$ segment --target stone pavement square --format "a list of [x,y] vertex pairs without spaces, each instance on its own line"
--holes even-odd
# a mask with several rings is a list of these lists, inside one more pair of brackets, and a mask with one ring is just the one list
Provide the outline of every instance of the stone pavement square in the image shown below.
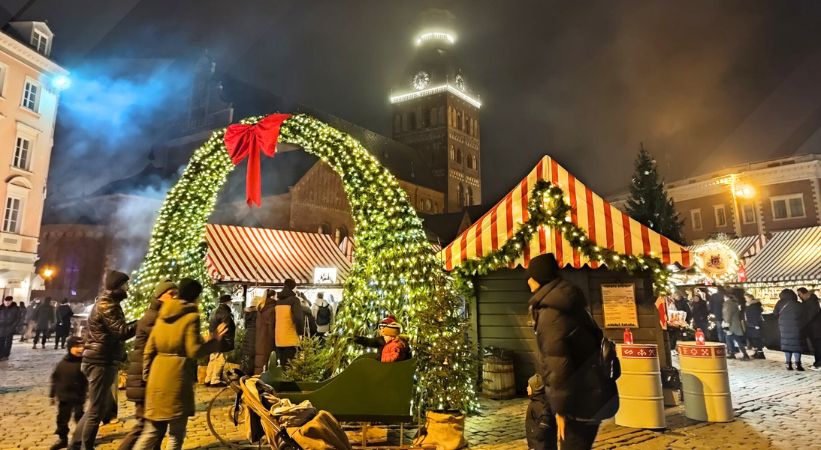
[[[821,449],[818,429],[821,424],[821,372],[788,372],[783,368],[782,353],[767,352],[767,360],[749,361],[728,361],[736,420],[729,423],[700,423],[684,418],[682,407],[667,408],[667,430],[657,431],[620,427],[610,421],[603,424],[594,447],[598,449],[628,448],[637,449]],[[46,450],[55,440],[54,432],[55,407],[50,406],[47,398],[49,377],[54,366],[64,354],[62,350],[42,349],[32,350],[29,344],[15,342],[10,360],[0,363],[0,450]],[[489,450],[525,449],[523,417],[527,406],[527,399],[518,398],[504,401],[482,400],[482,412],[466,420],[466,434],[472,449]],[[200,386],[197,391],[197,414],[189,423],[185,449],[221,449],[226,447],[214,438],[207,428],[204,411],[208,402],[219,390]],[[120,422],[102,426],[97,448],[101,450],[116,450],[119,442],[132,425],[133,408],[121,390],[118,397]],[[231,401],[230,394],[220,398],[215,426],[220,435],[234,442],[242,442],[242,430],[233,426],[226,415]],[[807,367],[812,357],[804,357]]]

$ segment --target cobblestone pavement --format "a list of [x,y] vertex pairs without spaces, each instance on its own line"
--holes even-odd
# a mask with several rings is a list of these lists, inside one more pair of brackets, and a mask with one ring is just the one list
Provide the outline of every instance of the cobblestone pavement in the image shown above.
[[[603,424],[595,445],[597,449],[623,448],[642,449],[821,449],[821,439],[814,430],[821,422],[821,403],[818,399],[821,391],[821,372],[786,372],[783,367],[781,354],[769,351],[767,361],[729,361],[729,366],[736,418],[735,422],[718,424],[698,423],[685,418],[681,407],[667,408],[668,430],[652,431],[620,427],[611,422]],[[0,450],[47,449],[54,440],[54,420],[56,409],[48,403],[48,381],[53,365],[64,355],[62,350],[32,350],[29,345],[15,342],[10,361],[0,362]],[[483,410],[480,415],[469,418],[466,426],[468,439],[473,449],[486,450],[525,449],[523,419],[527,403],[524,398],[504,401],[482,400]],[[208,432],[204,410],[218,389],[200,387],[197,391],[197,415],[189,423],[185,449],[227,449]],[[119,397],[119,422],[101,427],[97,449],[114,450],[133,423],[133,408],[121,391]],[[231,402],[230,395],[223,395],[218,401],[215,425],[220,435],[234,442],[241,442],[242,432],[227,420],[227,410]]]

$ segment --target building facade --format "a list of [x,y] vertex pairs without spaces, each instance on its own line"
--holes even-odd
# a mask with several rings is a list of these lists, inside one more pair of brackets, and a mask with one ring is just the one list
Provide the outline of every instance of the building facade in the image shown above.
[[35,270],[44,202],[47,191],[47,181],[60,89],[66,86],[68,72],[49,58],[53,43],[53,34],[45,22],[13,22],[0,33],[0,159],[0,175],[3,181],[0,194],[3,204],[3,221],[0,233],[0,285],[4,295],[11,295],[17,300],[28,300],[32,288],[40,288],[42,283]]
[[[821,154],[810,154],[742,165],[669,183],[665,185],[684,224],[683,232],[687,242],[696,243],[722,235],[740,237],[815,226],[821,224]],[[621,208],[625,206],[629,193],[614,198],[612,202]]]

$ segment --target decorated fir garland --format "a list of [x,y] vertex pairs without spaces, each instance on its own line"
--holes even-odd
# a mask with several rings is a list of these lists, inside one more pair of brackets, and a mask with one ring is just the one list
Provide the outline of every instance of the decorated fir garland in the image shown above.
[[[468,324],[462,299],[435,256],[406,193],[395,178],[355,139],[308,115],[296,115],[286,118],[280,117],[279,141],[293,144],[318,157],[339,175],[348,198],[356,230],[357,253],[353,266],[345,282],[344,302],[337,316],[332,341],[335,367],[339,370],[362,351],[352,343],[352,336],[372,334],[379,320],[389,314],[395,315],[410,336],[417,362],[417,409],[456,409],[471,411],[476,409],[474,351],[468,339]],[[128,316],[138,317],[148,305],[153,288],[159,281],[189,276],[203,283],[202,305],[206,313],[212,309],[218,292],[205,271],[205,224],[215,205],[218,194],[234,166],[225,145],[226,129],[214,133],[195,153],[176,185],[169,191],[153,230],[146,257],[133,279],[130,297],[125,306]],[[253,117],[240,122],[248,129],[269,118]],[[260,156],[248,155],[250,171],[252,159]]]
[[[544,180],[538,180],[531,192],[528,204],[529,219],[517,230],[509,240],[496,251],[481,258],[464,261],[454,271],[456,276],[463,279],[472,275],[482,275],[501,268],[508,267],[522,254],[523,248],[529,244],[540,226],[561,230],[563,238],[588,259],[616,270],[622,269],[632,273],[639,271],[648,271],[652,273],[655,292],[659,294],[669,292],[669,273],[661,260],[652,256],[641,256],[621,254],[608,248],[599,246],[589,239],[585,230],[572,222],[571,217],[572,208],[568,203],[561,188]],[[467,282],[462,279],[459,284],[465,286]]]

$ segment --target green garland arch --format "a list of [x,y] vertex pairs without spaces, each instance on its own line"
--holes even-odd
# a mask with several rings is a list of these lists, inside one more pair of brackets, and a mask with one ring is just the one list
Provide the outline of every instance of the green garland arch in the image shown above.
[[[335,367],[339,370],[362,351],[351,343],[352,335],[372,333],[376,323],[388,313],[394,314],[404,325],[413,345],[417,359],[417,409],[455,409],[470,411],[476,410],[474,349],[468,339],[468,325],[464,310],[464,302],[427,241],[422,225],[405,192],[394,177],[355,139],[312,117],[300,114],[292,116],[282,124],[279,141],[296,145],[324,161],[340,176],[351,207],[356,233],[356,258],[345,284],[344,306],[339,310],[333,342]],[[220,190],[234,167],[224,146],[223,129],[217,131],[195,152],[180,179],[168,193],[154,226],[146,257],[133,277],[131,295],[125,305],[127,314],[133,318],[139,316],[148,304],[153,287],[165,278],[193,277],[203,284],[202,304],[204,311],[209,312],[218,293],[207,274],[204,263],[206,248],[204,236],[207,219],[213,210]],[[264,117],[251,117],[240,122],[253,125]]]

